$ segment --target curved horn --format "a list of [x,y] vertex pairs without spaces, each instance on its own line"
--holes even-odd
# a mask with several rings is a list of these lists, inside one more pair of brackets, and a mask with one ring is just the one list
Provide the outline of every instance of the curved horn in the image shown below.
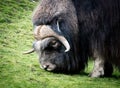
[[68,52],[70,50],[70,46],[68,42],[65,38],[66,37],[60,36],[55,36],[66,48],[65,52]]
[[[65,37],[61,36],[56,37],[61,41],[66,48],[65,52],[68,52],[70,50],[70,46],[68,42]],[[57,28],[60,33],[61,33],[60,27],[59,26],[59,22],[57,20]]]
[[[36,27],[36,29],[34,30],[34,35],[37,40],[40,40],[45,38],[48,38],[48,37],[54,37],[57,38],[65,46],[66,49],[65,52],[68,52],[70,50],[70,45],[65,37],[54,32],[49,25],[41,25]],[[57,27],[59,28],[59,25]],[[60,29],[59,30],[60,30]]]
[[29,54],[34,52],[35,51],[34,48],[32,49],[27,51],[22,54]]

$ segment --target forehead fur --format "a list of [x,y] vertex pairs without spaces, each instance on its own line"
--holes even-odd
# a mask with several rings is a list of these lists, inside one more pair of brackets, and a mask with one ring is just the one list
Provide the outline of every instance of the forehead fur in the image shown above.
[[46,24],[51,22],[53,19],[58,17],[61,18],[66,18],[67,14],[68,16],[72,13],[76,13],[75,10],[74,6],[71,0],[42,0],[41,2],[36,9],[33,14],[33,16],[32,20],[34,25]]

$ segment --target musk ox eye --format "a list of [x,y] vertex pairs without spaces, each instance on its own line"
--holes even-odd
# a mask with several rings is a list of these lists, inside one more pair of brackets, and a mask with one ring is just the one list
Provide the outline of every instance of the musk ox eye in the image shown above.
[[55,50],[60,50],[61,46],[61,43],[60,42],[56,40],[52,40],[48,45],[49,46],[45,48],[45,50],[50,51],[55,51],[53,50],[57,51]]
[[61,45],[58,41],[57,41],[54,40],[50,42],[50,46],[54,48],[55,49],[59,48]]

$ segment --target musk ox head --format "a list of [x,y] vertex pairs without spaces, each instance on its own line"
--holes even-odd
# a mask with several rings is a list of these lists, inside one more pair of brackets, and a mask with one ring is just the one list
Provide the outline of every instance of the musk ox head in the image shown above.
[[78,27],[77,23],[78,24],[76,12],[73,2],[70,0],[42,0],[40,5],[38,5],[38,6],[34,12],[32,22],[33,20],[34,29],[34,33],[35,41],[33,44],[33,49],[25,53],[30,53],[34,51],[36,51],[39,56],[39,60],[40,62],[41,68],[46,70],[48,71],[64,73],[77,73],[84,69],[85,63],[85,61],[81,59],[80,60],[79,39],[78,33],[79,35]]

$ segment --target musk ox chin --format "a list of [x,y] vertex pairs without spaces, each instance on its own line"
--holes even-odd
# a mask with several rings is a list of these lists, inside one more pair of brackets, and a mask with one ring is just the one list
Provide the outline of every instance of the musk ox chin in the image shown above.
[[42,0],[34,12],[32,20],[34,27],[34,34],[35,40],[33,44],[33,49],[25,53],[30,53],[34,51],[36,51],[39,56],[39,60],[41,65],[41,68],[46,70],[48,71],[66,73],[78,73],[84,69],[88,61],[88,58],[91,57],[94,59],[94,65],[93,70],[90,74],[91,77],[109,76],[113,73],[113,69],[112,65],[117,65],[115,66],[120,67],[120,0]]

